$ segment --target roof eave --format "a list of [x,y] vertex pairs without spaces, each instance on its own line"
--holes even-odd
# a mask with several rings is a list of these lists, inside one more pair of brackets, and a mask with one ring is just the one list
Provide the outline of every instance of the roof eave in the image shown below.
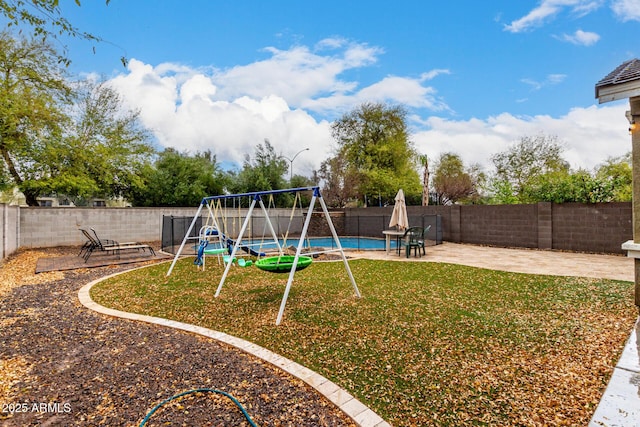
[[640,96],[640,79],[638,80],[628,81],[624,83],[600,86],[596,86],[595,91],[596,98],[600,104],[613,101]]

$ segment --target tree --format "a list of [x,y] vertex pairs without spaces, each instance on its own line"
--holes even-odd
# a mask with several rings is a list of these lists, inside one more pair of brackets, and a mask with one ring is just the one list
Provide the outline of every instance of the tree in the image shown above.
[[352,193],[349,189],[351,189],[357,186],[356,182],[357,178],[346,169],[346,163],[344,158],[340,156],[334,156],[322,162],[319,170],[317,171],[318,181],[323,183],[323,189],[322,193],[327,205],[333,208],[341,208],[347,205]]
[[62,106],[70,104],[72,97],[72,90],[65,80],[63,71],[57,66],[57,57],[54,49],[47,43],[41,40],[14,39],[4,31],[0,36],[0,153],[2,157],[1,180],[5,187],[15,185],[24,193],[28,204],[32,206],[37,205],[38,192],[30,189],[29,178],[39,178],[31,173],[43,159],[41,157],[46,150],[46,141],[60,140],[67,119],[62,110]]
[[438,204],[451,204],[462,200],[469,199],[473,196],[478,194],[478,182],[481,176],[481,170],[476,166],[469,168],[465,168],[463,161],[459,155],[452,153],[442,153],[436,164],[433,180],[433,185]]
[[39,140],[35,141],[29,157],[20,159],[21,181],[20,189],[32,199],[40,195],[66,195],[79,205],[85,200],[92,197],[116,198],[129,196],[133,188],[140,185],[139,173],[148,162],[154,150],[147,142],[148,136],[147,131],[139,125],[138,113],[124,110],[120,96],[111,88],[103,84],[86,83],[77,93],[75,108],[71,111],[62,134],[53,134]]
[[[92,41],[102,41],[100,38],[86,32],[82,31],[73,25],[65,18],[61,14],[59,4],[59,0],[0,0],[0,14],[4,15],[8,20],[7,27],[16,27],[21,24],[25,24],[33,28],[34,36],[38,38],[43,42],[48,39],[56,39],[62,35],[66,35]],[[56,54],[57,58],[57,62],[68,66],[71,62],[66,56],[66,46],[63,55]],[[80,0],[75,0],[76,6],[81,6]],[[122,56],[121,61],[126,65],[126,59]],[[110,0],[105,0],[106,5],[110,4]]]
[[344,199],[366,200],[368,198],[381,199],[381,202],[388,203],[392,201],[399,188],[403,188],[408,197],[420,197],[420,185],[415,163],[416,153],[408,137],[406,121],[406,111],[401,106],[389,106],[378,103],[365,103],[348,113],[332,124],[332,135],[338,144],[337,154],[323,163],[324,174],[331,179],[331,185],[341,183]]
[[[89,197],[97,196],[106,197],[127,197],[135,187],[139,186],[141,181],[140,172],[149,162],[155,151],[148,142],[149,136],[148,131],[141,125],[138,112],[124,109],[121,97],[115,90],[104,83],[85,82],[75,89],[78,95],[75,110],[71,111],[72,125],[62,141],[63,145],[46,153],[50,160],[46,163],[56,169],[50,172],[51,186],[42,188],[51,192],[72,196]],[[72,177],[73,181],[85,185],[75,185],[65,182],[61,177]]]
[[419,162],[423,168],[422,191],[422,206],[426,206],[429,205],[429,180],[430,176],[429,169],[429,160],[426,154],[419,156]]
[[615,158],[610,158],[596,170],[596,177],[601,180],[611,182],[613,189],[613,201],[632,201],[632,172],[631,151],[625,155]]
[[38,206],[37,198],[41,195],[63,194],[77,200],[93,197],[116,197],[125,195],[136,182],[138,170],[149,158],[153,150],[146,141],[148,134],[139,124],[138,113],[125,110],[118,93],[104,84],[84,83],[73,87],[65,80],[64,71],[57,63],[55,52],[48,43],[38,40],[14,39],[4,32],[0,37],[0,152],[2,159],[0,170],[1,182],[7,187],[17,186],[25,195],[28,206]]
[[527,188],[533,180],[547,173],[565,171],[569,170],[569,165],[561,156],[563,149],[556,136],[548,136],[542,134],[532,137],[528,136],[522,137],[520,141],[505,151],[493,155],[491,159],[496,169],[496,174],[491,185],[494,189],[500,188],[503,192],[509,188],[512,192],[511,196],[505,194],[505,198],[514,199],[520,202],[525,202],[522,198]]
[[526,203],[549,202],[560,203],[575,202],[582,203],[599,203],[612,201],[613,195],[613,187],[612,183],[593,176],[586,170],[570,171],[569,170],[549,172],[539,176],[532,180],[529,185],[521,195],[521,199]]
[[153,166],[148,165],[142,175],[142,186],[136,187],[130,199],[135,206],[196,206],[205,197],[223,194],[226,185],[228,181],[225,174],[221,171],[216,161],[216,157],[209,151],[192,155],[185,152],[179,152],[172,148],[168,148],[160,153]]
[[[275,152],[274,148],[266,138],[263,144],[257,144],[253,159],[248,153],[245,157],[243,168],[238,175],[233,181],[230,188],[232,193],[242,193],[282,189],[286,187],[287,182],[284,177],[289,167],[289,162]],[[287,199],[288,195],[281,195],[277,199]]]

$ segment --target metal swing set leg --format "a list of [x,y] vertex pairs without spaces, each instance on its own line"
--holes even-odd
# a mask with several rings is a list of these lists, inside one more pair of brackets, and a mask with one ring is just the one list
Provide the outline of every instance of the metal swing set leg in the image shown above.
[[[243,236],[246,231],[256,204],[259,203],[265,215],[266,222],[278,248],[278,252],[283,256],[283,251],[269,217],[268,212],[261,199],[261,195],[290,192],[313,191],[313,196],[310,203],[293,261],[276,321],[276,325],[280,325],[282,321],[286,304],[300,257],[309,226],[316,200],[319,200],[337,248],[341,255],[346,270],[353,287],[356,296],[360,299],[361,295],[356,283],[325,203],[319,191],[319,187],[300,188],[252,193],[239,195],[219,196],[203,199],[182,243],[168,271],[167,276],[171,274],[177,260],[183,249],[187,239],[191,232],[204,204],[210,199],[251,195],[253,198],[242,226],[229,257],[233,260],[238,250]],[[215,293],[215,297],[219,296],[232,264],[232,262],[227,263],[219,284]]]

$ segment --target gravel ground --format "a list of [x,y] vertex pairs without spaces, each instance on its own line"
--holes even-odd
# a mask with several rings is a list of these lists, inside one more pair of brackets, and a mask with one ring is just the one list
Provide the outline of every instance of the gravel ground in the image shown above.
[[[132,267],[106,267],[58,273],[33,274],[37,257],[77,253],[77,248],[19,251],[0,267],[0,426],[138,426],[149,411],[160,402],[179,393],[199,388],[215,389],[229,393],[243,405],[254,422],[260,426],[354,426],[350,419],[306,384],[255,358],[223,344],[188,333],[158,326],[112,318],[89,311],[78,303],[77,291],[91,280]],[[146,426],[249,426],[239,409],[226,397],[212,393],[196,393],[173,401],[161,407],[149,420]]]

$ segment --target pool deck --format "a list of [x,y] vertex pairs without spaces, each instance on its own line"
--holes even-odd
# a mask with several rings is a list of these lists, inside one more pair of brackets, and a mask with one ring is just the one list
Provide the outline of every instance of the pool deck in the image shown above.
[[[625,256],[590,254],[521,249],[511,249],[458,244],[445,242],[444,244],[426,248],[426,255],[419,257],[412,256],[407,259],[404,253],[400,256],[393,250],[388,254],[384,251],[348,251],[348,255],[353,258],[382,259],[403,262],[443,262],[504,271],[563,276],[603,278],[634,282],[634,260]],[[618,362],[615,367],[607,387],[588,427],[613,427],[640,426],[640,317],[632,330]]]
[[604,255],[530,249],[521,249],[501,248],[444,242],[442,245],[427,246],[425,256],[407,258],[403,252],[400,257],[393,249],[388,255],[385,251],[359,251],[347,250],[350,257],[357,258],[381,259],[405,262],[409,261],[436,262],[443,262],[504,271],[565,276],[604,278],[628,281],[634,281],[634,260],[621,255]]

